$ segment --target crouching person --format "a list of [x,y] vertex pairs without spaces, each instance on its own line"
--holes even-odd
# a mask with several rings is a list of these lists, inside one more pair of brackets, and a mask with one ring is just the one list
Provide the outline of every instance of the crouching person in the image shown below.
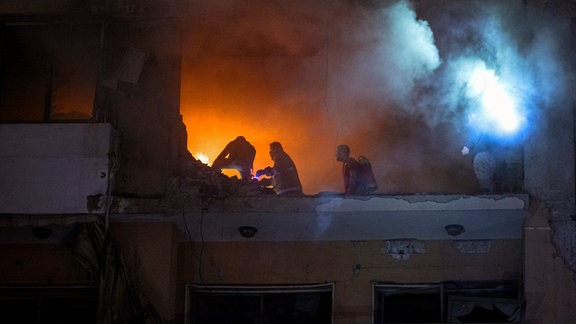
[[[265,175],[271,177],[271,182],[270,184],[276,194],[284,196],[293,195],[303,195],[302,187],[296,167],[293,161],[287,153],[283,149],[282,145],[278,142],[274,142],[270,144],[270,157],[274,163],[273,167],[269,167],[256,171],[256,178]],[[266,179],[263,179],[259,182],[266,184]]]

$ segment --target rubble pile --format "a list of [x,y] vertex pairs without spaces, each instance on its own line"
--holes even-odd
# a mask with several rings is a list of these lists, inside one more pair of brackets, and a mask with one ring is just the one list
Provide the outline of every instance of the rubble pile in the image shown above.
[[256,180],[252,181],[238,179],[236,176],[229,177],[196,159],[193,158],[184,162],[178,175],[172,181],[168,190],[168,196],[172,199],[185,200],[194,199],[223,199],[236,196],[251,196],[269,194],[269,190],[262,190],[261,186]]

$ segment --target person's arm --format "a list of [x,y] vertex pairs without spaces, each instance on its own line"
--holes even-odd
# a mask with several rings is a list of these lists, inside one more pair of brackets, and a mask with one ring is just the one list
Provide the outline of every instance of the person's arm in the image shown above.
[[218,156],[217,156],[212,165],[214,166],[214,165],[219,163],[225,159],[228,155],[230,151],[230,144],[227,144],[225,147]]
[[463,155],[466,155],[471,153],[471,151],[475,151],[479,145],[479,144],[482,139],[482,135],[480,132],[476,131],[472,131],[468,137],[468,138],[461,151]]

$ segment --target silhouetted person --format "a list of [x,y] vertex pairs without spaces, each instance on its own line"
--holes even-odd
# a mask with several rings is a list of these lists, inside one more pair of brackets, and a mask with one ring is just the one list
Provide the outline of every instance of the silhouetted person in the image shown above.
[[359,171],[360,165],[355,159],[350,156],[350,149],[348,145],[341,144],[337,146],[336,155],[336,160],[342,163],[342,173],[344,188],[344,194],[346,195],[357,194],[358,188],[358,181]]
[[499,146],[493,135],[482,129],[480,122],[475,114],[472,114],[469,121],[473,129],[461,151],[462,155],[471,155],[473,158],[473,165],[475,174],[482,193],[493,193],[495,190],[495,177],[497,168],[501,167],[502,161],[499,161],[497,152]]
[[358,161],[350,156],[350,149],[348,145],[337,145],[336,154],[336,160],[343,163],[342,168],[342,173],[344,188],[344,195],[359,195],[368,194],[377,190],[377,186],[370,162],[366,157],[361,156]]
[[[302,195],[302,187],[296,167],[293,161],[287,153],[283,149],[282,145],[278,142],[274,142],[270,144],[270,156],[274,163],[273,167],[269,167],[256,171],[256,176],[259,177],[263,175],[271,176],[272,178],[271,184],[274,190],[277,195]],[[264,178],[263,183],[266,183]]]
[[238,136],[236,139],[228,143],[212,164],[212,167],[219,170],[224,169],[235,169],[239,171],[242,180],[250,180],[252,176],[253,163],[255,158],[256,151],[254,147],[246,140],[244,136]]
[[374,175],[370,161],[364,156],[358,156],[359,169],[358,180],[359,184],[358,189],[359,193],[368,194],[372,193],[378,189],[377,183]]

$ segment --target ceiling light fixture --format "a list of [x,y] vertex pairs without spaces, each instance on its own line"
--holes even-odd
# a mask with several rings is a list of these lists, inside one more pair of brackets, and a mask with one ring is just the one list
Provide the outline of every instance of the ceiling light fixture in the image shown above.
[[462,225],[458,224],[450,224],[445,226],[445,229],[448,235],[455,236],[457,236],[465,232],[465,229]]
[[242,226],[238,228],[238,229],[241,235],[245,238],[250,238],[254,236],[257,232],[259,230],[255,227],[251,226]]

